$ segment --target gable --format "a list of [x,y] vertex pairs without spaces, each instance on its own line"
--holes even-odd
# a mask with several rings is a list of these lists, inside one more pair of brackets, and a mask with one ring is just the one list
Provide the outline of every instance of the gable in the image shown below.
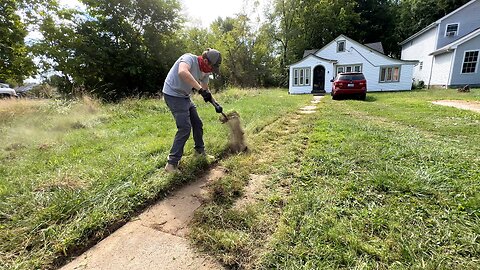
[[468,8],[461,9],[461,10],[455,13],[451,14],[447,17],[441,20],[438,26],[438,39],[436,49],[440,48],[457,40],[467,35],[476,29],[480,28],[480,0],[469,3]]

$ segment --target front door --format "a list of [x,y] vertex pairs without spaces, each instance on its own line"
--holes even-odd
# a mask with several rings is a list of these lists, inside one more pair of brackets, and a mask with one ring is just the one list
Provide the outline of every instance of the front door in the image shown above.
[[323,94],[326,92],[325,89],[325,69],[323,66],[319,65],[314,68],[313,77],[313,88],[312,93],[315,94]]

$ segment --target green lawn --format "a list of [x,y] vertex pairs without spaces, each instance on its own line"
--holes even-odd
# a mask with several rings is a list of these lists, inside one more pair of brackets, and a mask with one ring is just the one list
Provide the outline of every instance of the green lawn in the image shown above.
[[[247,184],[250,173],[268,176],[264,193],[256,202],[241,210],[233,207],[232,200],[215,200],[198,215],[193,239],[197,245],[232,267],[266,269],[480,269],[480,114],[473,112],[431,104],[431,100],[450,99],[480,100],[480,89],[475,89],[469,94],[460,94],[453,90],[437,90],[390,93],[370,93],[366,102],[351,100],[332,101],[328,96],[319,104],[318,113],[295,120],[281,119],[260,134],[251,136],[257,147],[252,156],[223,161],[228,168],[235,168],[236,174],[229,181]],[[239,197],[243,190],[231,193],[231,198]],[[284,133],[285,126],[291,126],[290,132]]]
[[[127,220],[134,213],[165,194],[172,186],[195,179],[195,175],[207,168],[206,160],[192,158],[192,140],[187,143],[186,156],[181,165],[184,173],[176,178],[167,175],[162,171],[176,130],[174,121],[163,100],[128,100],[119,104],[101,105],[89,100],[75,102],[11,100],[2,101],[0,123],[0,269],[24,269],[43,268],[55,264],[59,258],[103,237],[110,229]],[[224,94],[215,95],[226,110],[237,110],[241,115],[247,129],[253,132],[260,130],[278,118],[288,114],[309,97],[303,96],[289,97],[285,90],[273,90],[267,91],[251,90],[245,91],[231,90]],[[228,139],[228,129],[218,121],[218,116],[212,107],[195,97],[204,123],[206,147],[212,155],[221,156],[226,150]]]
[[[228,130],[219,121],[212,107],[196,99],[204,123],[206,144],[211,153],[222,158],[218,164],[227,168],[227,174],[211,187],[211,200],[196,214],[190,238],[198,248],[213,255],[227,266],[234,268],[277,269],[336,269],[340,268],[383,269],[479,269],[480,261],[480,113],[430,104],[432,100],[449,99],[480,100],[480,89],[461,94],[452,89],[388,93],[369,93],[366,102],[351,100],[334,101],[328,96],[323,99],[314,115],[300,115],[295,111],[311,102],[311,95],[291,96],[284,90],[231,90],[215,96],[225,109],[239,111],[251,153],[235,155],[227,155]],[[192,157],[192,141],[187,144],[182,176],[170,177],[162,171],[175,130],[175,125],[163,100],[130,100],[117,104],[101,105],[86,99],[82,102],[19,102],[0,105],[0,269],[29,269],[50,267],[63,257],[99,239],[153,201],[162,198],[173,186],[192,180],[209,166],[206,161]],[[241,197],[251,179],[263,179],[253,200],[245,207],[235,207],[235,201]]]

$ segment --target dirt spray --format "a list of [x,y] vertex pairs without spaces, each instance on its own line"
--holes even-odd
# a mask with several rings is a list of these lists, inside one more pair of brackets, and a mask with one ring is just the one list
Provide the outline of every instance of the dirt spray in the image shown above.
[[220,122],[227,124],[230,130],[229,144],[228,145],[231,152],[236,153],[243,152],[249,150],[245,142],[244,132],[241,126],[240,117],[238,113],[233,111],[226,114],[226,117],[220,115]]

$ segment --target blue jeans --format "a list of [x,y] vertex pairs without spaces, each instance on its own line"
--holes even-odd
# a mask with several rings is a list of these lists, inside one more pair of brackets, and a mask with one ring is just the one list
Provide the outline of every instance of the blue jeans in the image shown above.
[[174,165],[178,165],[178,163],[183,156],[184,148],[186,142],[190,136],[190,131],[193,130],[193,137],[195,145],[194,147],[196,152],[201,154],[205,152],[204,148],[203,133],[203,124],[199,116],[195,105],[189,97],[175,97],[164,94],[164,99],[171,112],[176,122],[177,130],[170,153],[168,157],[168,163]]

